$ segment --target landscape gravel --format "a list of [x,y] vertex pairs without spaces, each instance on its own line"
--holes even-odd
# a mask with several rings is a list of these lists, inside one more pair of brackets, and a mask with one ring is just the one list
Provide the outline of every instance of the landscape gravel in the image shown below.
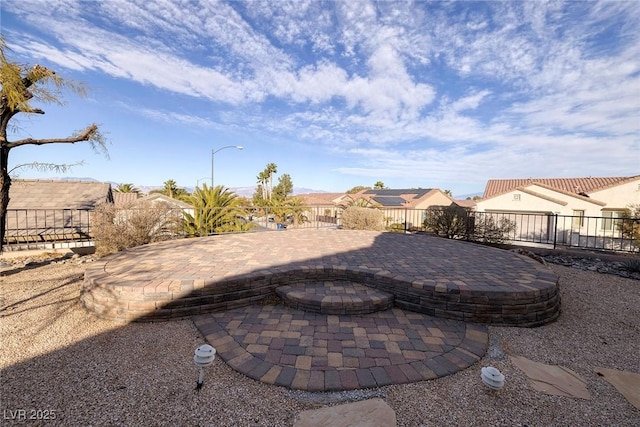
[[[490,350],[479,363],[454,375],[431,381],[338,393],[308,393],[263,384],[235,372],[219,359],[206,369],[204,387],[198,392],[195,387],[198,372],[193,363],[193,350],[205,341],[190,320],[150,323],[118,323],[95,318],[81,307],[79,298],[84,270],[90,258],[3,260],[0,264],[0,425],[121,426],[292,426],[299,413],[305,410],[376,397],[385,400],[395,411],[399,426],[475,425],[480,426],[568,426],[597,425],[640,426],[640,412],[593,370],[598,367],[640,372],[640,280],[550,263],[560,278],[562,313],[557,322],[538,328],[490,327]],[[562,365],[578,373],[588,384],[591,401],[547,395],[533,390],[522,372],[510,362],[508,355],[519,355],[543,363]],[[506,375],[505,387],[499,391],[488,390],[479,379],[482,366],[494,366]]]

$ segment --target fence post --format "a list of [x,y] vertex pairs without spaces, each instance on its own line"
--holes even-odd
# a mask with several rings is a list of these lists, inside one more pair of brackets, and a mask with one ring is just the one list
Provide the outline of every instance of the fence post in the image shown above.
[[557,242],[558,222],[558,214],[556,213],[553,215],[555,216],[554,225],[554,235],[553,248],[555,251]]
[[404,233],[406,234],[408,230],[407,225],[408,224],[407,219],[408,210],[409,209],[405,208],[404,217]]

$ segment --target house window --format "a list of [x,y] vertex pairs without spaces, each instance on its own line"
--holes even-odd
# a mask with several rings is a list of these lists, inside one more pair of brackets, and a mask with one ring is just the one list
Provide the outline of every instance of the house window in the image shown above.
[[603,220],[602,221],[602,227],[601,227],[603,231],[615,231],[619,222],[619,218],[622,218],[624,215],[624,211],[606,211],[602,213]]
[[585,211],[583,210],[573,210],[573,228],[580,228],[584,226],[584,221]]
[[517,193],[515,194],[513,194],[513,201],[520,201],[521,199],[521,195]]

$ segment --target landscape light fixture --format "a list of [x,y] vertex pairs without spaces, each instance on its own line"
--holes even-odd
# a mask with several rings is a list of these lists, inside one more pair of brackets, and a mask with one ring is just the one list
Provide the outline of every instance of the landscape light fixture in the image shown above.
[[504,383],[505,377],[497,368],[489,366],[490,367],[483,367],[481,370],[481,378],[484,384],[489,388],[493,390],[499,390],[504,387]]
[[212,364],[215,359],[216,349],[208,344],[204,344],[195,349],[194,360],[195,365],[199,368],[199,375],[196,388],[198,391],[202,388],[203,384],[204,368]]
[[239,145],[227,145],[229,146],[225,146],[218,149],[212,149],[211,158],[211,187],[214,188],[214,155],[218,152],[224,149],[231,148],[235,148],[239,150],[243,150],[244,147]]

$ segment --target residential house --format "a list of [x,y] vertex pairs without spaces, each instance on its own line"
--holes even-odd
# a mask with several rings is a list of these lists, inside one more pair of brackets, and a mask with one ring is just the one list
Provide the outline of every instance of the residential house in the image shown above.
[[354,204],[361,205],[374,206],[379,208],[384,211],[386,225],[399,227],[408,230],[420,228],[424,221],[426,215],[425,210],[431,207],[449,206],[456,201],[440,190],[428,188],[429,189],[375,189],[363,190],[351,196]]
[[297,197],[303,200],[308,209],[305,214],[309,219],[313,218],[317,221],[333,224],[336,224],[342,207],[351,200],[350,195],[343,193],[308,193],[306,194],[298,194]]
[[195,207],[181,200],[170,197],[160,193],[152,193],[148,195],[140,198],[136,200],[136,203],[144,203],[161,204],[170,208],[174,210],[178,210],[194,215]]
[[[480,212],[509,214],[520,230],[528,229],[533,237],[555,239],[559,242],[571,244],[573,240],[587,237],[610,238],[614,239],[620,237],[619,223],[625,209],[631,205],[640,203],[640,175],[626,177],[548,178],[511,179],[489,180],[482,199],[476,202],[476,211]],[[559,221],[556,225],[556,214]]]
[[12,183],[9,194],[10,198],[8,208],[6,221],[5,244],[33,244],[90,239],[92,218],[91,213],[96,206],[102,203],[113,203],[113,195],[110,183],[90,181],[38,180],[24,180],[14,179]]

